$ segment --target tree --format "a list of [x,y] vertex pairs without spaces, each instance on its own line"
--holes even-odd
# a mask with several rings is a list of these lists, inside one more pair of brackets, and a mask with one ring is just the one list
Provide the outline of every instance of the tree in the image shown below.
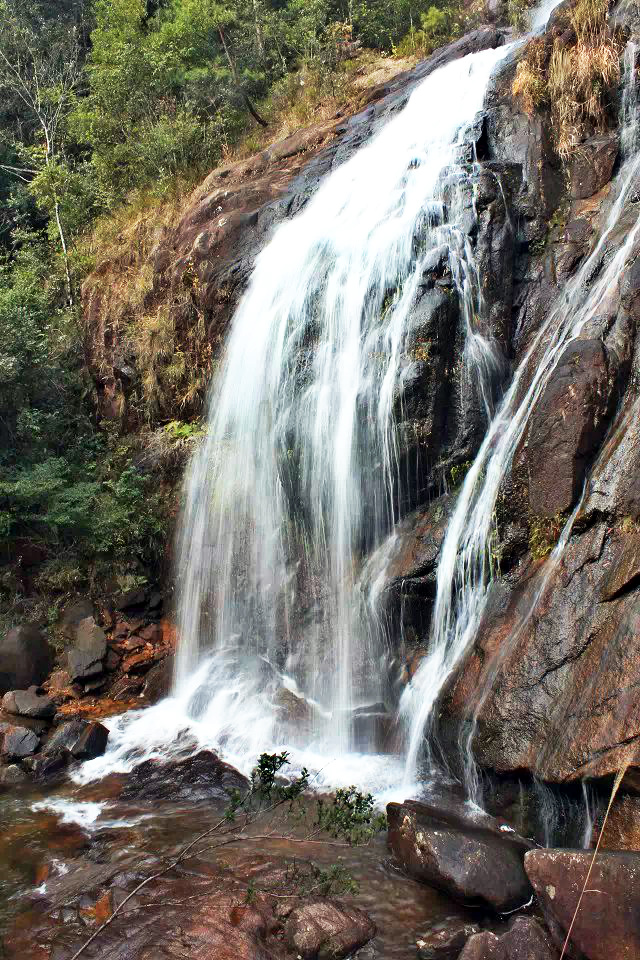
[[31,186],[35,194],[51,208],[62,250],[69,305],[74,301],[67,240],[60,211],[60,190],[64,180],[64,146],[62,133],[65,121],[74,103],[81,75],[80,47],[76,29],[58,30],[41,21],[37,32],[21,13],[19,6],[5,0],[0,4],[0,91],[16,98],[21,108],[18,124],[24,120],[33,127],[33,137],[25,142],[24,135],[14,140],[17,157],[22,158],[17,164],[2,163],[0,168]]

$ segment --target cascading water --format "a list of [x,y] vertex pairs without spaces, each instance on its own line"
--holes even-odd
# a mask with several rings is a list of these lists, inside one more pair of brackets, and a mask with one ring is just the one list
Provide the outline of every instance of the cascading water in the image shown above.
[[[625,55],[626,76],[622,104],[623,145],[628,153],[618,177],[618,189],[604,229],[590,256],[566,286],[527,351],[492,422],[476,458],[465,479],[442,546],[437,574],[437,591],[429,649],[404,697],[400,707],[409,731],[405,775],[406,782],[413,780],[421,750],[429,754],[429,727],[439,695],[473,643],[483,615],[492,578],[490,550],[496,503],[501,486],[508,473],[516,450],[525,433],[532,412],[553,371],[560,354],[596,315],[618,284],[640,233],[640,216],[636,221],[615,253],[610,251],[623,207],[637,187],[640,163],[637,145],[636,48],[630,42]],[[547,564],[557,564],[568,541],[577,512],[576,508]],[[477,785],[467,739],[467,790],[475,797]],[[543,577],[537,596],[542,594],[549,577]]]
[[[496,498],[530,414],[563,347],[593,316],[621,268],[639,225],[587,291],[586,282],[605,253],[609,237],[634,180],[636,159],[623,169],[621,189],[600,242],[534,340],[494,416],[495,381],[503,371],[498,347],[480,334],[475,319],[482,314],[481,287],[468,234],[460,228],[462,207],[473,208],[472,164],[464,162],[465,144],[494,70],[516,44],[465,56],[433,72],[416,88],[405,107],[358,153],[328,176],[300,214],[279,226],[257,261],[251,281],[235,315],[223,363],[210,394],[208,438],[189,469],[180,549],[179,616],[180,645],[174,696],[155,708],[114,721],[106,757],[83,766],[83,779],[197,745],[213,746],[244,770],[266,749],[290,748],[295,761],[319,770],[319,783],[405,788],[415,775],[429,718],[439,693],[469,647],[482,615],[491,577],[489,549]],[[394,526],[401,515],[396,403],[407,367],[411,306],[430,253],[444,245],[460,301],[465,329],[464,363],[474,378],[487,415],[487,435],[463,485],[441,550],[430,651],[403,697],[401,711],[409,730],[405,767],[373,754],[374,738],[354,738],[358,718],[381,699],[385,644],[375,600],[394,546]],[[555,4],[548,3],[534,26],[543,26]]]
[[[406,107],[369,144],[328,178],[300,215],[280,226],[259,258],[249,287],[235,316],[221,376],[212,393],[208,438],[190,473],[181,550],[180,647],[177,695],[187,700],[187,714],[218,726],[218,737],[234,755],[255,751],[257,733],[262,743],[292,743],[296,733],[276,709],[283,675],[291,676],[308,703],[314,704],[312,740],[324,755],[342,755],[352,747],[353,710],[381,700],[379,662],[384,652],[362,614],[357,586],[360,555],[383,538],[398,520],[397,445],[394,430],[394,398],[408,360],[404,354],[410,308],[430,250],[446,242],[467,325],[467,361],[478,369],[487,405],[497,360],[492,345],[473,329],[472,319],[479,309],[479,285],[468,240],[456,227],[456,199],[471,186],[459,157],[468,128],[481,108],[488,79],[509,48],[487,50],[453,62],[428,77],[412,95]],[[209,655],[193,691],[193,671],[203,651]],[[308,622],[300,623],[299,610],[304,605]],[[438,96],[444,85],[451,98]]]
[[[475,320],[482,310],[479,279],[468,237],[458,226],[461,206],[473,207],[473,188],[464,148],[495,66],[514,45],[471,54],[434,71],[415,89],[404,108],[362,149],[330,175],[300,214],[282,224],[259,256],[249,287],[236,312],[221,371],[210,394],[208,436],[189,471],[180,550],[179,611],[180,643],[175,698],[132,723],[126,719],[112,729],[110,763],[127,765],[136,746],[161,754],[185,727],[244,767],[269,746],[296,744],[305,723],[304,741],[323,758],[342,757],[353,749],[354,711],[380,701],[383,639],[368,613],[366,597],[358,581],[364,555],[383,540],[399,517],[398,449],[394,411],[398,390],[410,361],[405,352],[413,300],[430,251],[445,245],[466,328],[465,361],[489,415],[501,359],[496,346],[476,329]],[[358,749],[370,750],[374,744],[358,738]],[[388,780],[400,778],[387,761]]]

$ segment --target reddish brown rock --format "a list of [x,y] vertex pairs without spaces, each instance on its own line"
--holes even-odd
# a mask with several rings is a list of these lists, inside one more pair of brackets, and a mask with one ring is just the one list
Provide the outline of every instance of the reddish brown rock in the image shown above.
[[175,660],[173,655],[169,655],[152,667],[146,675],[144,683],[143,691],[145,699],[149,704],[154,704],[168,696],[171,690],[173,680],[174,664]]
[[[589,960],[635,960],[640,956],[640,855],[634,853],[603,851],[598,854],[589,877],[588,887],[576,916],[571,935],[572,950],[579,952]],[[572,850],[533,850],[525,855],[525,866],[548,925],[558,944],[562,943],[573,919],[581,892],[585,886],[589,869],[593,856],[592,852]]]
[[552,517],[570,509],[579,495],[589,460],[600,443],[606,429],[606,415],[611,402],[610,376],[605,348],[599,340],[578,340],[567,347],[560,358],[554,371],[534,410],[528,434],[526,458],[529,481],[529,502],[531,513],[537,517]]
[[432,924],[421,936],[416,943],[418,960],[457,960],[468,939],[481,931],[476,923],[466,922],[458,918],[447,918]]
[[530,900],[532,891],[524,870],[523,857],[530,844],[511,831],[502,830],[503,822],[483,814],[476,814],[460,806],[448,809],[414,801],[387,804],[389,829],[388,840],[395,857],[405,871],[415,878],[441,890],[463,903],[488,907],[498,912],[506,912],[522,906]]
[[122,671],[126,673],[135,672],[133,673],[144,672],[153,663],[155,655],[154,648],[148,645],[145,648],[126,657],[122,662]]
[[473,935],[459,955],[459,960],[557,960],[558,954],[546,932],[535,919],[528,917],[519,917],[514,920],[506,933],[500,936],[488,931]]
[[[632,528],[628,534],[612,530],[605,524],[598,524],[572,539],[560,563],[550,573],[544,564],[523,568],[514,586],[499,581],[494,585],[476,646],[447,694],[442,711],[443,736],[458,729],[459,723],[473,721],[473,751],[479,763],[504,773],[528,768],[543,780],[559,782],[615,774],[626,762],[640,763],[640,701],[635,693],[640,685],[640,594],[629,575],[635,567],[620,559],[635,556],[636,534]],[[543,578],[547,578],[545,591],[539,595]]]
[[285,924],[285,934],[288,943],[303,960],[339,960],[349,955],[369,941],[375,934],[375,924],[364,911],[354,908],[349,908],[334,902],[324,900],[305,904],[293,910]]
[[162,626],[158,623],[154,623],[141,628],[137,632],[139,637],[154,644],[162,642],[163,634]]

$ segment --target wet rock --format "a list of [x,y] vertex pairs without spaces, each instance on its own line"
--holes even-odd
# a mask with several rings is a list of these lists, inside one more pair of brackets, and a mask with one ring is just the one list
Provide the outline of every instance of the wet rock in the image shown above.
[[105,662],[105,669],[109,672],[115,672],[118,668],[121,662],[121,658],[113,649],[109,649],[107,655]]
[[418,960],[457,960],[468,939],[481,931],[477,924],[463,921],[458,918],[446,918],[430,926],[417,941],[417,952]]
[[295,909],[290,915],[285,926],[285,934],[288,945],[304,960],[338,960],[349,955],[369,941],[375,934],[375,925],[368,915],[359,909],[346,907],[330,901],[319,901],[314,903],[307,903]]
[[103,724],[96,722],[88,724],[71,748],[70,751],[74,759],[85,761],[86,760],[93,759],[104,754],[106,749],[109,733],[108,729]]
[[93,617],[95,613],[94,605],[90,598],[80,598],[65,606],[61,616],[61,627],[65,637],[70,640],[74,640],[78,626],[83,620]]
[[618,154],[619,146],[617,136],[613,135],[601,135],[593,137],[581,144],[579,148],[574,151],[570,171],[571,193],[574,199],[586,199],[598,192],[611,178],[612,173]]
[[153,663],[155,659],[155,650],[150,646],[146,646],[145,648],[126,657],[122,662],[122,668],[123,672],[127,673],[131,672],[136,673],[145,672]]
[[[633,851],[640,852],[640,796],[618,793],[610,809],[600,843],[601,849],[608,849],[622,851]],[[596,830],[599,834],[602,828],[602,823],[596,823]]]
[[40,743],[40,739],[34,731],[22,726],[0,723],[0,753],[10,759],[19,759],[32,755],[38,748]]
[[42,683],[50,671],[53,664],[53,652],[37,626],[23,625],[11,629],[0,641],[0,695],[14,689],[25,689]]
[[128,677],[118,677],[110,688],[109,694],[114,701],[121,701],[128,702],[139,695],[144,682],[142,676]]
[[57,754],[52,756],[44,756],[40,753],[24,759],[23,765],[27,768],[33,779],[41,781],[49,781],[62,775],[67,769],[69,758],[61,754]]
[[91,616],[81,621],[76,630],[75,646],[67,652],[68,671],[72,680],[88,680],[102,673],[103,667],[103,661],[107,652],[106,635]]
[[85,732],[88,726],[88,721],[77,719],[63,723],[58,727],[44,744],[42,750],[43,755],[52,756],[62,754],[71,753],[74,747]]
[[[576,916],[571,935],[572,952],[584,955],[589,960],[635,960],[640,954],[640,855],[627,852],[600,851],[589,876],[588,889]],[[543,849],[528,852],[525,857],[525,867],[550,930],[558,945],[563,942],[573,918],[594,854],[589,851]]]
[[[560,563],[550,571],[544,564],[533,572],[527,567],[513,585],[498,582],[493,586],[478,641],[443,702],[440,730],[446,738],[453,730],[452,748],[461,723],[473,724],[472,750],[479,764],[503,773],[528,769],[542,780],[556,782],[614,775],[622,764],[634,759],[640,734],[640,705],[635,693],[640,682],[640,660],[636,638],[640,635],[640,592],[632,585],[606,602],[603,591],[609,592],[613,584],[625,581],[629,571],[619,580],[613,565],[627,553],[618,541],[623,537],[635,542],[637,535],[611,531],[607,524],[598,524],[571,539]],[[538,596],[544,577],[547,584],[542,596]]]
[[169,655],[161,661],[153,666],[146,675],[142,690],[146,701],[152,704],[156,704],[169,695],[172,687],[175,659],[173,655]]
[[537,404],[532,417],[529,431],[526,457],[529,477],[529,503],[532,514],[538,517],[551,517],[569,510],[576,500],[582,487],[586,468],[606,429],[606,416],[610,401],[608,360],[604,347],[600,340],[578,340],[566,348]]
[[373,704],[369,706],[360,707],[353,711],[351,721],[351,735],[354,749],[363,752],[393,752],[397,747],[397,724],[394,716],[387,711],[384,704]]
[[396,858],[406,872],[415,878],[441,890],[463,903],[488,907],[498,912],[507,912],[523,905],[531,898],[531,887],[524,870],[523,857],[530,844],[511,831],[507,832],[503,823],[486,815],[477,815],[465,810],[455,809],[449,810],[415,801],[388,804],[389,844]]
[[52,717],[55,712],[55,706],[51,699],[45,695],[40,688],[33,686],[26,690],[16,690],[7,692],[2,699],[2,710],[15,715],[43,719]]
[[506,933],[500,936],[488,931],[473,935],[459,955],[459,960],[557,960],[558,954],[546,932],[535,919],[528,917],[519,917],[514,920]]
[[313,728],[314,710],[307,700],[284,687],[277,691],[274,699],[278,712],[279,721],[293,730],[304,735],[309,735]]
[[11,764],[4,766],[0,766],[0,786],[8,787],[25,782],[28,778],[24,770],[17,764]]
[[210,751],[202,751],[181,761],[169,762],[150,760],[143,762],[129,774],[121,795],[123,799],[131,799],[147,801],[155,800],[190,801],[206,800],[227,802],[231,793],[235,790],[245,792],[249,785],[248,780],[241,774]]

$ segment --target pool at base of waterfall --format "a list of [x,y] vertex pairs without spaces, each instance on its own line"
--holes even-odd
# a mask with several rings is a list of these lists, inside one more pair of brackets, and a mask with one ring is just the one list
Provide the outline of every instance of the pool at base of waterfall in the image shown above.
[[[0,940],[8,960],[33,960],[44,956],[68,960],[142,880],[158,872],[193,839],[219,823],[225,804],[221,799],[203,799],[201,775],[193,771],[189,790],[169,765],[159,780],[138,767],[139,775],[112,774],[87,786],[65,784],[45,795],[32,787],[18,788],[0,798],[0,816],[4,825],[0,842]],[[224,910],[231,937],[237,915],[254,903],[271,916],[264,934],[275,956],[291,956],[278,950],[287,910],[322,891],[328,875],[342,876],[343,889],[337,890],[338,903],[366,911],[377,926],[376,937],[356,955],[367,960],[414,960],[417,940],[430,923],[473,920],[475,915],[432,889],[405,876],[393,863],[384,832],[363,846],[349,846],[328,838],[328,844],[311,828],[317,799],[310,797],[297,817],[275,813],[242,831],[245,838],[216,851],[211,843],[199,842],[180,865],[144,887],[82,954],[85,958],[120,957],[125,944],[128,957],[201,957],[189,944],[193,931],[211,922],[216,930],[224,926],[218,912]],[[230,956],[245,957],[240,944]],[[288,839],[273,839],[272,834],[286,834]],[[247,839],[257,833],[262,840]],[[313,833],[312,843],[303,839]]]

